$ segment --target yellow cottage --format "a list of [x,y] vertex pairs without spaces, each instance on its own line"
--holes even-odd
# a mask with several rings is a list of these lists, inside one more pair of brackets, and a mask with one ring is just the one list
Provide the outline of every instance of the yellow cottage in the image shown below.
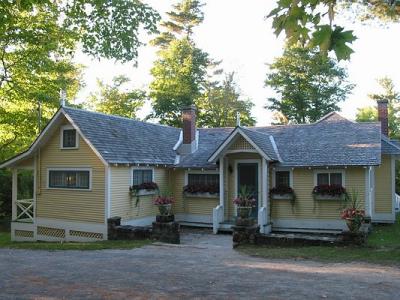
[[[12,218],[11,231],[13,240],[20,241],[40,240],[53,241],[91,241],[107,239],[107,218],[120,216],[123,224],[142,226],[150,225],[158,211],[152,201],[156,194],[172,193],[175,198],[173,210],[177,220],[183,224],[213,228],[214,233],[223,230],[229,230],[237,215],[237,209],[233,202],[242,187],[246,186],[256,201],[252,214],[259,222],[261,234],[273,231],[336,232],[345,229],[345,222],[339,218],[342,203],[338,194],[328,196],[316,193],[320,189],[333,188],[357,192],[363,209],[373,222],[395,222],[395,161],[400,153],[399,142],[388,139],[387,102],[378,102],[380,122],[366,123],[355,123],[332,112],[317,122],[310,124],[257,127],[211,128],[196,128],[196,108],[191,106],[183,110],[183,129],[154,124],[62,106],[28,150],[1,164],[0,168],[11,168],[13,173]],[[158,189],[146,189],[147,184],[157,183]],[[137,189],[134,197],[129,193],[131,185]]]

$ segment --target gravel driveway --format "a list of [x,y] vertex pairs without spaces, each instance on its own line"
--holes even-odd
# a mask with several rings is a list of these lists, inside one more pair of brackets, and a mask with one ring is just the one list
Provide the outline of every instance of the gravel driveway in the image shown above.
[[269,260],[241,255],[231,249],[231,236],[227,235],[216,236],[201,232],[185,232],[182,237],[183,245],[178,246],[157,244],[131,250],[71,251],[41,251],[0,249],[0,299],[64,299],[78,298],[101,299],[149,299],[167,298],[182,299],[188,298],[233,299],[320,299],[399,299],[400,291],[400,268],[388,267],[357,263],[350,264],[324,263],[300,260]]

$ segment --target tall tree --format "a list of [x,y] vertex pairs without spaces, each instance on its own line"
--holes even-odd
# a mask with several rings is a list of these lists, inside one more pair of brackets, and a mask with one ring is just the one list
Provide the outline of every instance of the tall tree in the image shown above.
[[73,64],[71,59],[79,42],[84,52],[96,57],[112,58],[122,61],[135,61],[139,44],[138,33],[141,28],[150,33],[156,31],[156,26],[159,16],[152,8],[138,0],[68,0],[64,1],[20,0],[1,1],[0,9],[0,160],[10,157],[28,146],[32,141],[38,130],[37,102],[42,102],[42,122],[46,122],[59,106],[59,89],[66,89],[69,100],[73,98],[81,83],[80,67]]
[[354,18],[358,18],[362,21],[374,19],[386,22],[396,22],[400,20],[400,1],[396,0],[385,0],[381,1],[371,0],[354,0],[350,1],[344,0],[279,0],[276,7],[270,12],[268,16],[273,18],[272,28],[273,27],[277,36],[283,31],[290,45],[294,45],[299,42],[304,45],[313,46],[318,46],[321,51],[325,53],[332,51],[335,53],[338,60],[345,59],[349,59],[353,51],[350,45],[356,38],[352,30],[345,30],[344,27],[334,24],[334,17],[338,10],[342,10],[350,11]]
[[117,115],[130,118],[136,118],[138,110],[142,107],[146,98],[146,94],[144,91],[137,89],[131,89],[131,88],[123,90],[123,88],[130,83],[130,79],[123,75],[113,77],[113,83],[110,85],[98,80],[97,83],[99,92],[91,94],[87,102],[88,109],[89,108],[102,113]]
[[181,126],[181,120],[180,115],[182,107],[194,104],[201,95],[207,72],[207,67],[210,61],[207,53],[196,47],[195,43],[192,39],[193,27],[201,23],[203,19],[203,14],[201,11],[202,4],[198,1],[188,0],[183,0],[173,6],[174,9],[168,13],[170,20],[161,24],[166,31],[153,41],[154,45],[159,46],[158,57],[151,71],[154,79],[150,85],[150,95],[154,111],[150,117],[160,118],[160,123],[176,126]]
[[[387,77],[384,77],[377,80],[381,87],[383,91],[382,93],[374,94],[368,94],[369,98],[376,100],[388,100],[388,112],[389,130],[389,134],[391,138],[400,138],[400,92],[396,90],[393,80]],[[371,121],[377,121],[378,118],[377,109],[376,107],[366,107],[362,108],[359,108],[356,117],[356,121],[360,122]]]
[[199,126],[206,127],[232,127],[236,126],[236,114],[240,113],[241,126],[253,126],[255,123],[255,119],[251,114],[251,110],[254,105],[249,99],[242,99],[238,86],[234,79],[234,73],[232,72],[225,75],[225,78],[222,83],[218,82],[210,82],[203,96],[197,100],[197,105],[199,112],[198,120]]
[[354,86],[347,82],[347,74],[345,70],[339,66],[336,61],[314,50],[298,47],[290,47],[284,50],[284,55],[276,59],[270,66],[271,72],[267,75],[266,85],[274,89],[278,97],[269,98],[269,103],[265,108],[280,112],[291,122],[296,123],[303,123],[314,122],[329,112],[339,110],[338,103],[344,100],[351,91]]

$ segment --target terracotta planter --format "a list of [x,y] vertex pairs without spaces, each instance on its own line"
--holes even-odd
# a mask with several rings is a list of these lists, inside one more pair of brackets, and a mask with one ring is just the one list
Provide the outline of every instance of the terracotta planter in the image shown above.
[[249,218],[251,214],[252,210],[252,207],[246,207],[238,206],[237,209],[237,213],[239,217],[244,218]]
[[346,223],[348,228],[349,228],[349,231],[354,233],[359,231],[359,230],[361,226],[361,222],[357,221],[354,219],[346,219]]
[[162,216],[166,216],[170,215],[171,212],[172,204],[165,204],[163,205],[157,205],[159,210],[160,215]]

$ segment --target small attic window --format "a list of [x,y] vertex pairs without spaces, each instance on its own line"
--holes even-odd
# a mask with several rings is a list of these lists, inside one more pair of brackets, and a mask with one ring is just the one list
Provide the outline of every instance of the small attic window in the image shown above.
[[75,129],[71,126],[63,126],[61,130],[61,137],[60,141],[61,145],[61,149],[77,149],[78,147],[78,135]]

